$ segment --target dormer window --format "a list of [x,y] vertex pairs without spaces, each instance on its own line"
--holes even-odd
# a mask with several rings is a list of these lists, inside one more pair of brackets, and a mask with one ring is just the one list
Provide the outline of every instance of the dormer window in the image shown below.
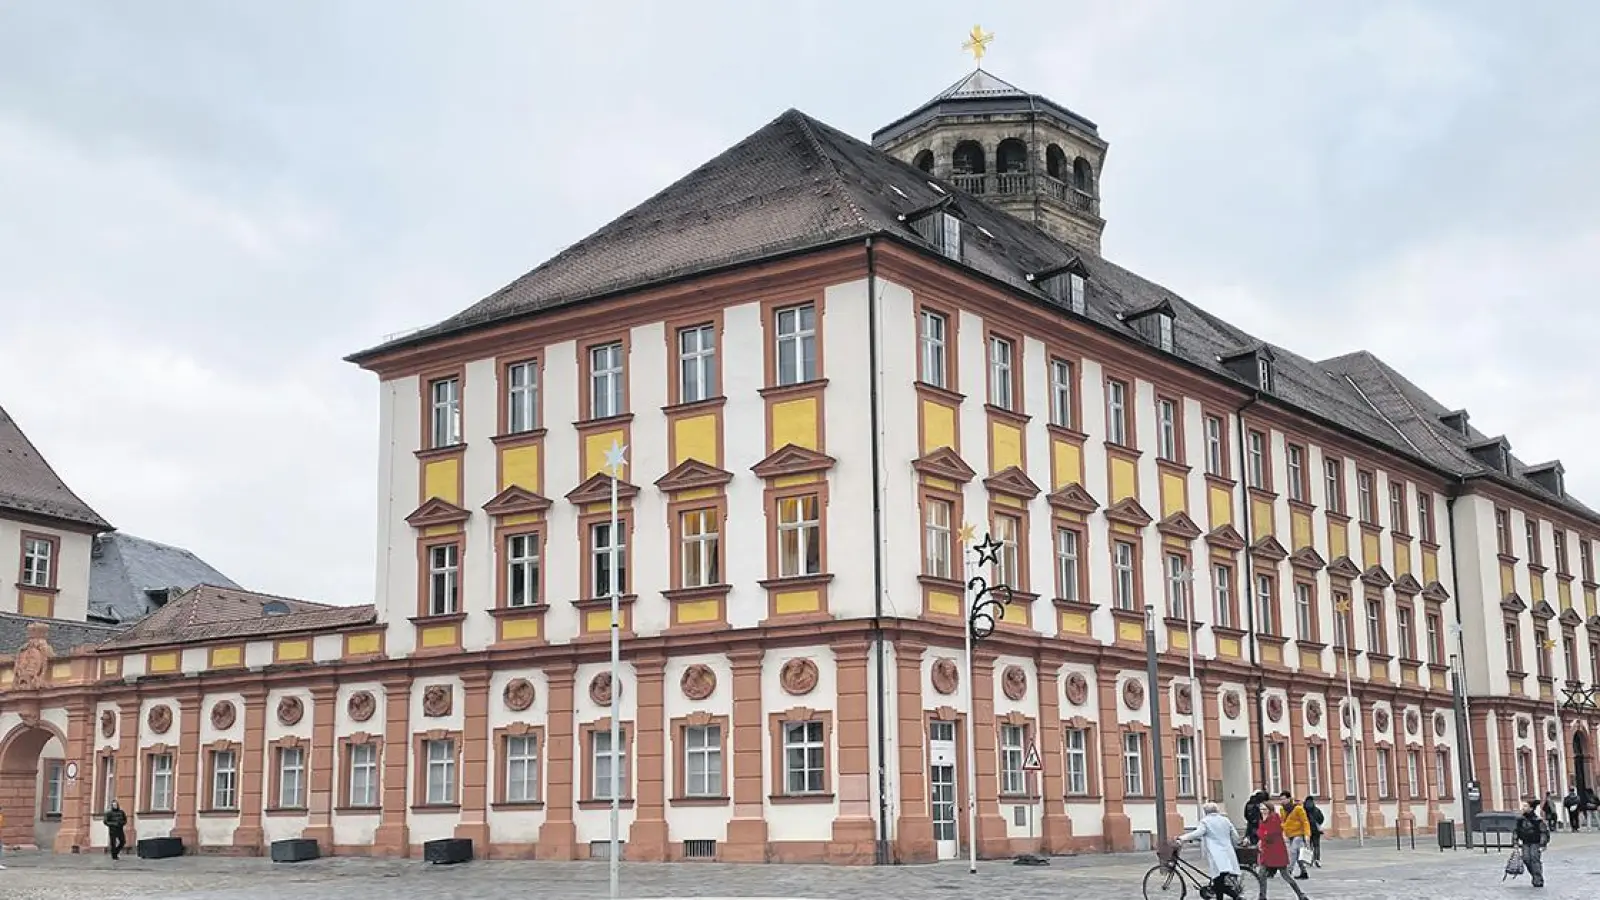
[[1271,348],[1265,345],[1258,345],[1253,348],[1217,358],[1224,368],[1240,380],[1253,385],[1261,391],[1270,393],[1276,390],[1275,356]]
[[1142,336],[1151,344],[1165,352],[1173,352],[1175,347],[1175,312],[1169,302],[1163,301],[1156,305],[1125,313],[1119,313],[1119,317]]
[[1074,313],[1084,315],[1086,311],[1087,271],[1079,260],[1075,259],[1064,266],[1026,275],[1027,280],[1037,284],[1046,295],[1065,305]]
[[1172,315],[1165,313],[1154,316],[1157,326],[1157,347],[1166,352],[1174,352],[1174,319]]
[[1071,309],[1078,314],[1084,314],[1086,307],[1086,277],[1074,272],[1069,272],[1066,277],[1068,288],[1068,296],[1067,301]]
[[944,211],[938,209],[908,219],[908,224],[923,239],[940,250],[945,257],[959,261],[963,256],[961,219]]
[[1257,358],[1257,386],[1264,391],[1271,392],[1273,387],[1273,372],[1271,360],[1263,356]]

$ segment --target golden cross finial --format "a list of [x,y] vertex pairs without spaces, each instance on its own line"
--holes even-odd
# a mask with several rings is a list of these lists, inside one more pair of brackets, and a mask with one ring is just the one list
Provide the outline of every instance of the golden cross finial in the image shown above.
[[980,62],[986,51],[987,46],[994,38],[994,34],[984,31],[980,25],[974,25],[969,35],[969,39],[962,45],[964,50],[972,53],[976,62]]

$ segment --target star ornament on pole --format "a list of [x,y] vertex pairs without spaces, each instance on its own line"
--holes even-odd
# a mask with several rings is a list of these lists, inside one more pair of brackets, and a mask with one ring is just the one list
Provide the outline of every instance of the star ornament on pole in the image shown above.
[[627,446],[614,439],[604,455],[605,467],[613,478],[619,478],[623,469],[627,464],[626,456]]
[[[1004,618],[1005,610],[1014,600],[1013,587],[1002,584],[991,584],[981,573],[968,580],[967,589],[972,598],[968,618],[968,629],[973,643],[991,636],[1000,621]],[[994,540],[992,534],[986,533],[982,542],[971,548],[977,559],[977,566],[982,567],[986,565],[998,566],[1000,553],[1005,549],[1005,543]]]

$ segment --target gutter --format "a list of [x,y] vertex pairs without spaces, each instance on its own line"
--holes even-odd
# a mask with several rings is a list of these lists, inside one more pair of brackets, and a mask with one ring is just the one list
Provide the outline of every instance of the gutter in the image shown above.
[[884,584],[882,482],[882,464],[878,319],[875,255],[873,237],[867,237],[864,243],[866,257],[869,364],[869,403],[872,506],[874,605],[872,628],[876,674],[876,685],[878,832],[875,850],[875,865],[886,865],[891,862],[890,849],[887,769],[887,706],[886,649],[882,620],[884,613]]
[[1261,390],[1253,390],[1248,400],[1235,410],[1236,436],[1239,482],[1242,500],[1241,508],[1245,546],[1243,554],[1244,574],[1242,589],[1249,637],[1250,665],[1257,673],[1254,695],[1254,725],[1259,782],[1264,788],[1269,783],[1265,749],[1265,738],[1263,700],[1264,682],[1258,657],[1257,629],[1255,619],[1255,587],[1251,547],[1253,543],[1253,527],[1249,479],[1246,455],[1246,432],[1243,414],[1262,398]]

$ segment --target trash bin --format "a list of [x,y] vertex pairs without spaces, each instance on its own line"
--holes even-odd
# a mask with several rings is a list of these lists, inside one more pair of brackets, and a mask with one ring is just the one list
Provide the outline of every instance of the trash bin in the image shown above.
[[1436,834],[1440,852],[1455,849],[1455,820],[1445,820],[1438,823],[1436,827]]

